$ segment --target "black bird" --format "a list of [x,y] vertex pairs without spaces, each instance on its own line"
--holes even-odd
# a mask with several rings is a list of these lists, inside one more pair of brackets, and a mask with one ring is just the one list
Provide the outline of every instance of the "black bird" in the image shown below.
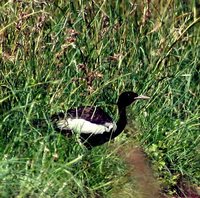
[[116,124],[110,116],[99,107],[91,106],[86,106],[78,107],[73,109],[69,109],[66,113],[62,113],[54,114],[51,118],[51,120],[54,124],[56,130],[67,136],[71,136],[73,134],[79,134],[81,142],[89,149],[95,146],[101,145],[118,136],[124,129],[127,123],[126,108],[128,106],[138,99],[149,99],[149,97],[141,95],[139,96],[138,94],[131,91],[127,91],[129,92],[124,92],[119,96],[117,104],[119,113],[119,119]]

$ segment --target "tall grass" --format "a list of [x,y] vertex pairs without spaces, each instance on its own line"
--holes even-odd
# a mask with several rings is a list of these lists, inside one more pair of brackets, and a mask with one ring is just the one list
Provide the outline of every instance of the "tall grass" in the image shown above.
[[[199,82],[200,50],[199,5],[195,0],[191,2],[181,1],[150,1],[57,1],[1,1],[0,14],[0,115],[0,197],[112,197],[115,186],[125,186],[126,180],[127,166],[117,154],[126,142],[134,147],[135,141],[142,146],[151,161],[153,169],[162,189],[168,194],[173,193],[178,180],[183,177],[195,185],[200,185],[200,173],[199,96],[200,87]],[[53,113],[80,105],[100,105],[117,119],[117,110],[114,104],[119,94],[125,90],[131,90],[151,96],[149,103],[139,102],[129,108],[129,124],[125,133],[115,141],[88,151],[81,145],[76,137],[68,139],[54,132],[48,117]],[[35,127],[32,121],[36,119],[44,119],[47,123],[42,127]],[[136,196],[137,192],[136,188],[127,197]],[[137,185],[133,175],[133,187]]]

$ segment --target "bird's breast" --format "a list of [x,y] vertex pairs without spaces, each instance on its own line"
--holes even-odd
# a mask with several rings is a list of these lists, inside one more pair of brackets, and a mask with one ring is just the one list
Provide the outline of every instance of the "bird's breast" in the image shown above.
[[115,122],[106,122],[103,124],[99,124],[93,123],[89,121],[79,118],[74,118],[76,119],[70,118],[66,118],[68,119],[65,119],[57,121],[57,127],[61,130],[72,130],[72,131],[77,133],[92,134],[102,134],[105,132],[113,132],[115,131],[117,127]]

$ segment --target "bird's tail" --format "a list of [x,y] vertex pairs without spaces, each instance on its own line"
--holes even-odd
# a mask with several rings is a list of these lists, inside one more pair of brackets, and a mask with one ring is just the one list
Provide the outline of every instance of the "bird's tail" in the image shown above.
[[64,119],[65,115],[65,114],[61,112],[59,113],[53,114],[50,118],[46,118],[45,120],[45,118],[41,119],[35,119],[32,121],[32,125],[36,128],[43,128],[48,126],[51,125],[56,129],[57,129],[57,125],[56,124],[58,120],[60,120]]
[[48,120],[44,119],[35,119],[32,121],[32,125],[36,128],[41,128],[49,126],[48,125]]

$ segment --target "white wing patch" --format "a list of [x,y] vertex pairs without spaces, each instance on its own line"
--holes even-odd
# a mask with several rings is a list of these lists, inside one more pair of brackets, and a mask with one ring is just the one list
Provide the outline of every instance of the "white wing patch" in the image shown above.
[[57,127],[64,130],[72,130],[73,132],[89,134],[91,133],[94,134],[101,134],[105,132],[113,132],[115,131],[117,127],[115,122],[112,123],[108,122],[107,122],[103,124],[98,124],[92,123],[83,119],[75,118],[77,119],[68,118],[65,120],[59,120],[57,123]]

